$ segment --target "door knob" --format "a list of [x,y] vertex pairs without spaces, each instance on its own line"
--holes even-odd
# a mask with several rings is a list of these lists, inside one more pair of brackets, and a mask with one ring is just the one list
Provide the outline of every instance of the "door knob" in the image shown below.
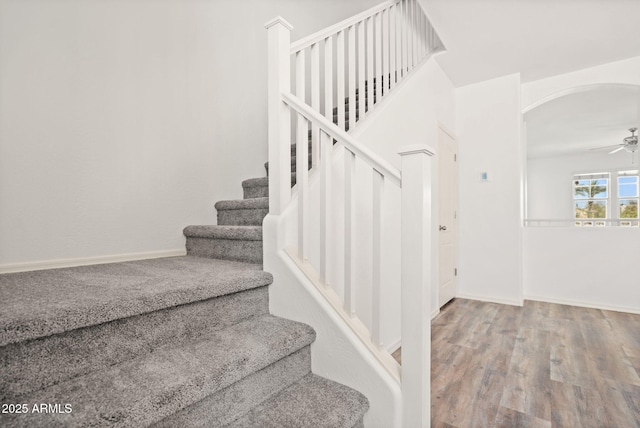
[[446,226],[444,226],[440,225],[439,228],[440,231],[445,231],[447,230]]

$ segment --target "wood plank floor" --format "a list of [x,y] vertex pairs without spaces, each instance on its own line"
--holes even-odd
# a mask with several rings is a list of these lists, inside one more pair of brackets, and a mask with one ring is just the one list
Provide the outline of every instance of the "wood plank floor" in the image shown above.
[[[431,426],[440,428],[493,427],[640,428],[640,315],[528,301],[521,307],[495,304],[456,298],[443,308],[439,316],[432,323],[432,381]],[[400,362],[401,356],[398,350],[393,356]]]

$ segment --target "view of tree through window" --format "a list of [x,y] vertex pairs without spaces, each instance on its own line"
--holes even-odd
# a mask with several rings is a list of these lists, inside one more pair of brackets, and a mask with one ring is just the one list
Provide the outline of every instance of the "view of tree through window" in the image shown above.
[[609,177],[608,174],[602,174],[602,177],[596,177],[593,175],[587,178],[581,178],[574,181],[574,192],[575,214],[575,219],[602,219],[607,218]]

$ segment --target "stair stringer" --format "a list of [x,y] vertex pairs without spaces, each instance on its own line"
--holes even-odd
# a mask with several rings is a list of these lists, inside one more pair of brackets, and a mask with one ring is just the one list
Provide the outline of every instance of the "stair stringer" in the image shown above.
[[316,340],[311,347],[312,359],[312,372],[353,388],[364,394],[369,400],[370,408],[364,418],[365,426],[385,428],[401,426],[402,404],[400,384],[379,362],[350,328],[345,323],[317,289],[315,285],[307,278],[284,250],[276,250],[284,240],[286,218],[295,204],[292,203],[283,215],[275,216],[270,214],[265,217],[263,224],[264,268],[273,275],[274,281],[269,290],[270,300],[270,310],[272,314],[305,323],[312,326],[317,333]]

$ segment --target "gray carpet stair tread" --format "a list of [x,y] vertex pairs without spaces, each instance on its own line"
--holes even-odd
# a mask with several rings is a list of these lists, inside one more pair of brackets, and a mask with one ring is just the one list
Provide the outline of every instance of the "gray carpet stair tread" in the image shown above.
[[262,226],[233,226],[229,225],[225,226],[213,225],[194,225],[192,226],[187,226],[182,233],[188,238],[205,238],[212,239],[235,240],[262,241]]
[[268,177],[260,177],[258,178],[253,178],[245,180],[242,182],[242,186],[245,187],[261,187],[268,186]]
[[242,417],[229,424],[224,428],[350,428],[358,424],[369,407],[368,399],[360,393],[348,387],[310,373],[300,381],[284,390],[279,394],[258,406]]
[[267,285],[272,282],[272,276],[253,264],[185,256],[118,263],[6,274],[0,275],[0,345],[46,336],[166,308]]
[[223,330],[214,332],[205,339],[178,347],[162,348],[145,357],[128,361],[93,373],[58,384],[22,398],[24,402],[73,403],[73,412],[69,414],[28,414],[18,425],[33,427],[51,427],[58,426],[73,427],[100,426],[119,427],[148,426],[214,393],[312,343],[316,334],[310,326],[269,315],[264,315],[235,324]]
[[226,200],[218,201],[215,205],[216,210],[235,210],[258,209],[269,209],[269,197],[262,197],[260,198],[245,199],[231,200]]

